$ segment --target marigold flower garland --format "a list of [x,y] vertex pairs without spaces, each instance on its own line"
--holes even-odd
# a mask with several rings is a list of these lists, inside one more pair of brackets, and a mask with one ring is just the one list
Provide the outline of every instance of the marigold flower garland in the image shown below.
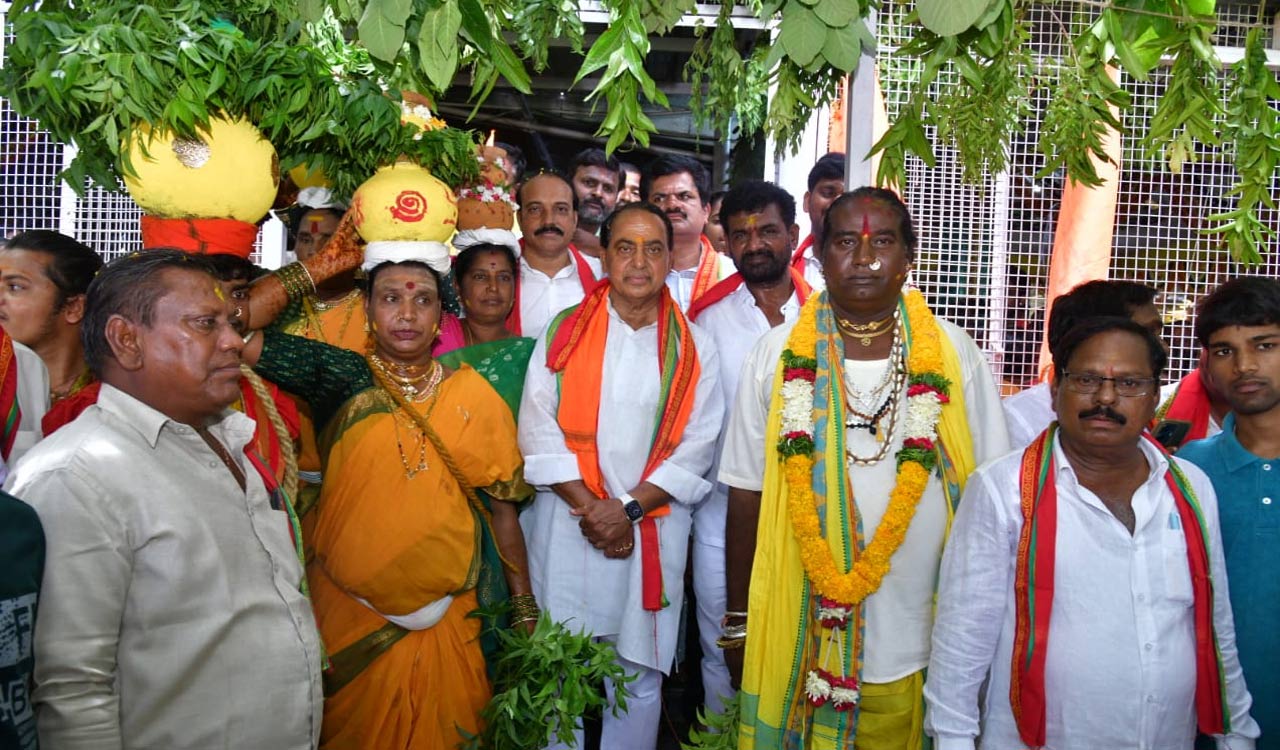
[[[905,292],[904,301],[912,339],[907,355],[908,384],[903,447],[896,455],[897,479],[882,520],[857,561],[847,573],[840,572],[820,525],[811,476],[814,464],[814,382],[816,378],[817,294],[805,305],[780,360],[783,365],[781,435],[777,449],[783,461],[788,491],[788,510],[805,572],[820,597],[820,625],[836,631],[846,626],[854,608],[877,590],[890,568],[890,559],[901,545],[937,461],[935,442],[943,404],[947,403],[950,381],[942,375],[941,334],[936,320],[918,290]],[[808,700],[817,707],[830,701],[836,710],[853,710],[858,695],[856,678],[831,675],[824,668],[810,671],[805,685]]]

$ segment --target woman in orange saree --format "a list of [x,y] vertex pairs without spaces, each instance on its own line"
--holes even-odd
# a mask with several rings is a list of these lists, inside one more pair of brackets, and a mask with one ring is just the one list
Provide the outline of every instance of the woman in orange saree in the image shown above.
[[[308,530],[308,576],[316,616],[330,660],[321,747],[336,750],[350,748],[451,748],[480,728],[479,714],[491,695],[479,641],[481,620],[467,616],[477,607],[477,586],[482,584],[482,535],[490,528],[507,566],[505,579],[513,595],[529,595],[524,546],[514,503],[533,493],[524,482],[511,411],[486,380],[468,366],[448,371],[429,357],[440,312],[438,274],[419,262],[381,264],[370,272],[368,313],[376,344],[367,359],[348,351],[269,330],[248,344],[244,356],[264,375],[307,400],[315,418],[325,478]],[[486,511],[476,489],[492,500],[492,515]]]

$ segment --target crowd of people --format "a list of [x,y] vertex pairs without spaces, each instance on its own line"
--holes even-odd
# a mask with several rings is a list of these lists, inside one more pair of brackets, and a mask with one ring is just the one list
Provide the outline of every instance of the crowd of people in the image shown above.
[[[471,243],[445,265],[428,258],[367,261],[346,208],[327,198],[300,205],[290,226],[297,261],[271,273],[238,258],[154,248],[107,263],[75,239],[41,229],[14,235],[0,250],[0,446],[7,474],[0,500],[0,748],[68,750],[118,748],[451,748],[479,731],[491,691],[492,628],[533,629],[544,615],[611,645],[627,689],[606,681],[598,744],[608,750],[654,750],[662,717],[662,692],[687,620],[696,628],[708,712],[735,711],[738,748],[1158,750],[1280,748],[1280,642],[1269,630],[1280,614],[1280,584],[1270,571],[1280,527],[1280,281],[1256,276],[1229,280],[1198,303],[1199,368],[1161,393],[1168,360],[1154,286],[1100,279],[1055,299],[1047,326],[1053,377],[1004,401],[980,349],[960,327],[936,317],[909,277],[920,248],[910,209],[890,189],[845,190],[843,154],[818,159],[801,201],[772,183],[748,179],[713,195],[708,171],[695,159],[665,155],[638,169],[589,148],[563,173],[521,174],[522,158],[507,146],[520,241]],[[796,208],[808,213],[813,233],[800,238]]]

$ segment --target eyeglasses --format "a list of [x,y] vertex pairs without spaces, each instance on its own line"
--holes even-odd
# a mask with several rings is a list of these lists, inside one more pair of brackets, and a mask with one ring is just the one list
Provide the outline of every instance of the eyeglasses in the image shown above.
[[1115,389],[1116,394],[1122,397],[1136,397],[1150,394],[1157,383],[1157,379],[1153,377],[1107,377],[1091,373],[1079,373],[1063,371],[1061,374],[1067,385],[1074,392],[1087,395],[1096,393],[1101,389],[1104,382],[1111,382]]

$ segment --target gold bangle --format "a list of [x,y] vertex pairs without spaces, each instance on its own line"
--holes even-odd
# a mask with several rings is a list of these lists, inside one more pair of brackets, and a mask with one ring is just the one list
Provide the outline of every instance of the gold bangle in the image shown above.
[[716,646],[723,650],[731,650],[745,647],[745,635],[741,637],[731,637],[723,636],[716,640]]

